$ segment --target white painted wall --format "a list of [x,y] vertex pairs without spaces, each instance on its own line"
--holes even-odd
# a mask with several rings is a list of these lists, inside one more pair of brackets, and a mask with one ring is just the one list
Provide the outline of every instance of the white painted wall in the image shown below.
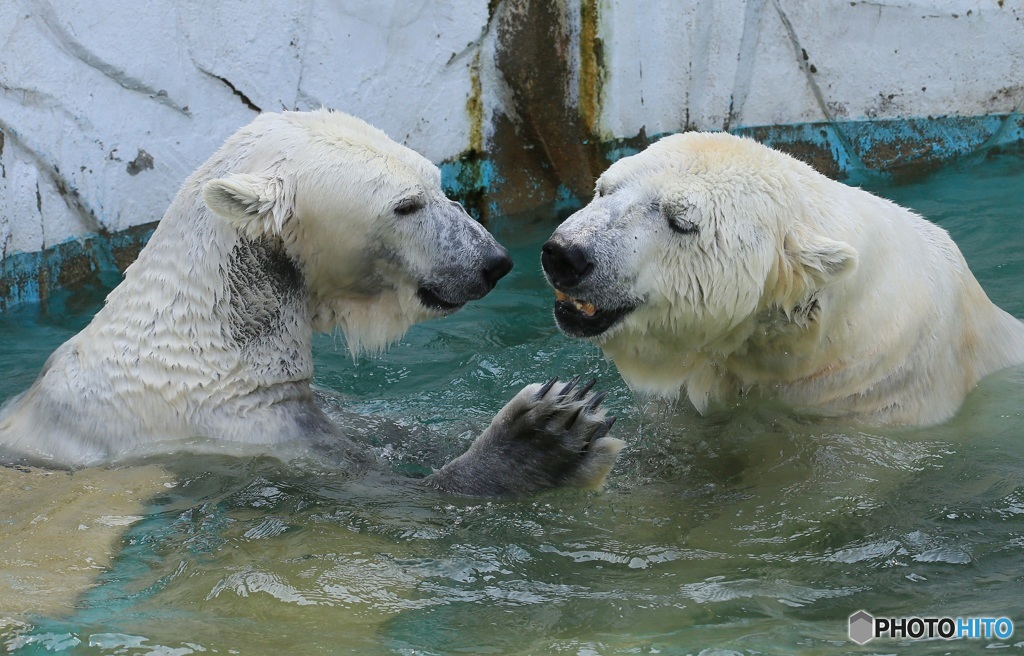
[[605,85],[604,128],[611,136],[635,136],[643,126],[649,135],[679,130],[686,122],[699,129],[859,119],[994,114],[1019,110],[1024,100],[1024,3],[1016,0],[694,0],[647,0],[640,2],[607,2],[602,13],[601,35],[605,43],[609,78]]
[[[102,228],[114,231],[159,219],[184,178],[229,135],[257,115],[227,83],[263,110],[310,109],[325,105],[360,115],[435,161],[457,157],[465,147],[469,117],[464,106],[470,91],[469,59],[458,56],[487,26],[487,0],[372,0],[336,2],[329,0],[3,0],[0,4],[0,128],[6,135],[0,160],[0,253],[32,252]],[[152,156],[152,168],[129,174],[128,167],[142,150]]]
[[[436,162],[456,158],[468,148],[473,118],[467,108],[474,69],[479,71],[485,119],[504,106],[502,79],[491,63],[496,36],[486,0],[3,0],[0,4],[0,129],[5,135],[0,161],[0,254],[31,252],[102,229],[114,231],[158,219],[183,179],[233,131],[261,110],[306,109],[326,105],[359,115]],[[600,126],[606,138],[678,131],[688,126],[706,129],[815,121],[959,114],[977,115],[1017,111],[1024,100],[1024,0],[603,0],[598,3],[605,68]],[[152,158],[152,168],[129,167],[142,151]],[[567,14],[572,16],[580,0],[566,0]]]

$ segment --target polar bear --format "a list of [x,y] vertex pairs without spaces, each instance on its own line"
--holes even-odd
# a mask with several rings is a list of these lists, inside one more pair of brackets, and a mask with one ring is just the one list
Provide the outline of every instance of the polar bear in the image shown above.
[[828,179],[800,161],[749,139],[722,133],[684,133],[663,138],[639,154],[617,161],[598,178],[594,199],[560,225],[542,249],[542,266],[556,294],[554,317],[563,333],[596,341],[635,391],[673,398],[683,393],[699,411],[743,395],[775,400],[809,413],[851,417],[890,425],[926,425],[949,419],[982,376],[1024,361],[1024,324],[991,303],[947,233],[914,213],[860,189]]
[[[345,439],[313,400],[312,331],[341,328],[353,353],[382,350],[418,321],[446,315],[487,294],[512,265],[505,250],[459,204],[444,197],[437,167],[359,119],[334,111],[264,113],[234,135],[183,184],[152,237],[90,324],[53,353],[34,384],[0,411],[0,446],[9,459],[74,469],[198,436],[265,446],[298,439],[335,444]],[[599,406],[603,397],[574,382],[557,384],[527,386],[501,412],[467,452],[427,479],[427,485],[460,494],[501,495],[529,493],[557,485],[600,486],[622,443],[606,435],[613,421]]]

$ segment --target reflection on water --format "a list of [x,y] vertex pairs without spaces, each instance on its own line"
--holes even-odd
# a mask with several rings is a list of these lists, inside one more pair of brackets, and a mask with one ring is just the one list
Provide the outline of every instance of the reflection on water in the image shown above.
[[[262,454],[185,455],[152,459],[172,480],[130,512],[107,513],[126,528],[111,565],[70,607],[37,614],[11,612],[0,598],[0,644],[9,651],[116,654],[263,653],[673,653],[863,653],[845,638],[847,616],[862,608],[879,615],[1008,615],[1024,631],[1020,606],[1024,536],[1024,447],[1021,442],[1024,370],[1007,370],[985,380],[956,418],[941,427],[900,431],[792,416],[780,408],[743,405],[702,418],[686,407],[636,400],[594,348],[557,335],[549,314],[552,300],[535,263],[549,225],[530,234],[504,237],[518,266],[492,295],[452,318],[420,326],[382,359],[352,362],[337,337],[322,337],[317,346],[317,382],[333,415],[385,463],[379,472],[357,476],[314,454],[290,454],[288,463]],[[615,430],[630,444],[603,493],[557,492],[521,501],[486,501],[446,497],[420,488],[414,478],[460,452],[515,390],[552,374],[596,376],[611,393],[608,404],[620,418]],[[884,190],[905,204],[919,205],[951,231],[994,299],[1018,315],[1024,314],[1023,260],[1018,209],[1024,206],[1024,164],[1018,159],[996,159],[976,168],[943,172],[913,186]],[[27,387],[50,350],[87,320],[96,303],[84,309],[66,308],[57,319],[30,307],[4,319],[3,398]],[[904,643],[871,643],[886,653],[950,653],[997,644]]]

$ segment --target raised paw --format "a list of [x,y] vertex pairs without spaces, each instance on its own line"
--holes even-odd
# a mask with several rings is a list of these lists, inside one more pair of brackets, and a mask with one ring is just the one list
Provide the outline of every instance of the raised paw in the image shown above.
[[561,383],[554,377],[546,383],[527,385],[497,414],[486,431],[480,435],[467,452],[427,479],[430,485],[456,493],[492,496],[519,496],[555,487],[566,486],[597,489],[602,486],[624,443],[607,435],[616,420],[599,407],[607,394],[592,392],[594,380],[581,385],[580,377]]

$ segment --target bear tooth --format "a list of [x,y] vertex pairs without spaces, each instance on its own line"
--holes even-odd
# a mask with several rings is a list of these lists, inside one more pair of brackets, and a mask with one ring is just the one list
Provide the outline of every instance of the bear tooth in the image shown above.
[[568,296],[564,293],[556,289],[554,291],[556,298],[557,301],[563,301],[567,300]]
[[583,303],[581,304],[577,303],[578,309],[588,316],[593,316],[596,312],[596,308],[594,304],[590,303]]

